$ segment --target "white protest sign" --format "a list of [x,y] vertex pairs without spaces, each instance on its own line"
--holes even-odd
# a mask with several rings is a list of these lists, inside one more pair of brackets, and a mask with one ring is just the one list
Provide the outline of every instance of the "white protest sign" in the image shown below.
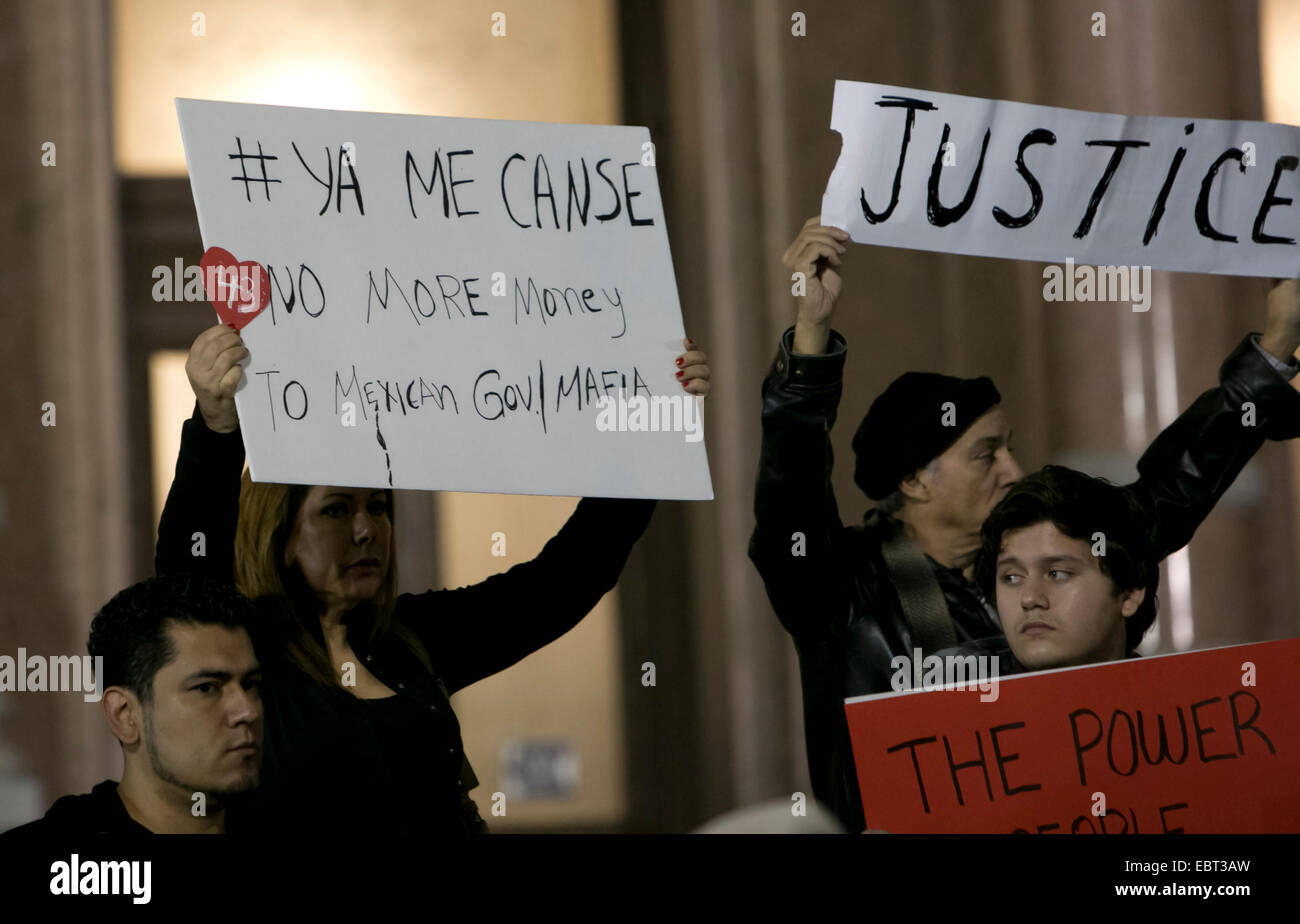
[[836,81],[831,128],[842,135],[843,147],[824,194],[821,221],[844,229],[858,242],[973,255],[1110,266],[1141,265],[1158,269],[1293,278],[1300,269],[1300,210],[1291,201],[1300,193],[1300,128],[1270,123],[1115,115],[1046,107],[866,83]]
[[684,333],[648,130],[643,128],[514,122],[291,108],[178,99],[177,107],[203,242],[266,268],[270,304],[241,331],[251,355],[236,402],[252,476],[259,481],[532,494],[699,499],[712,498],[698,402],[674,377]]

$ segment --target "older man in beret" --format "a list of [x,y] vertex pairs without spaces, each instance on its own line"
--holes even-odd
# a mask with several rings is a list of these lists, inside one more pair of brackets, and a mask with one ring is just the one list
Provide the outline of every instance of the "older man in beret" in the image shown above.
[[[831,487],[832,453],[829,439],[841,393],[846,341],[829,326],[842,281],[838,269],[849,235],[810,218],[782,259],[788,270],[804,274],[805,294],[797,298],[796,324],[785,332],[763,387],[762,444],[755,503],[757,524],[749,548],[779,619],[794,639],[800,663],[809,768],[815,797],[830,807],[850,830],[862,830],[863,818],[843,703],[845,697],[890,691],[894,656],[914,657],[1001,633],[996,609],[970,579],[982,522],[1022,473],[1012,454],[1012,428],[1000,406],[1000,394],[988,378],[963,379],[931,373],[907,373],[893,382],[873,403],[854,437],[855,482],[876,505],[857,526],[843,526]],[[1300,370],[1293,354],[1300,345],[1300,305],[1293,280],[1270,292],[1267,331],[1246,337],[1220,368],[1221,386],[1204,393],[1156,439],[1139,462],[1139,481],[1123,488],[1144,511],[1158,559],[1182,547],[1264,440],[1300,436],[1300,396],[1288,383]],[[1247,401],[1253,405],[1253,418],[1242,413]]]

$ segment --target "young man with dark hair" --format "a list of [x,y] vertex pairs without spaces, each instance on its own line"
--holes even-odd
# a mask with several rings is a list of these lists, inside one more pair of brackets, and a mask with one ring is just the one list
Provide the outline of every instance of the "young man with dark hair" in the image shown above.
[[997,603],[1004,634],[951,648],[953,654],[987,654],[999,657],[999,674],[1101,663],[1131,656],[1156,618],[1159,563],[1142,510],[1125,489],[1066,467],[1048,466],[1016,483],[984,522],[975,571],[976,581]]
[[92,621],[88,646],[91,657],[102,657],[102,677],[97,678],[105,720],[122,747],[124,767],[121,783],[109,779],[95,786],[90,794],[59,798],[42,819],[10,833],[57,836],[90,834],[225,833],[228,800],[258,786],[262,738],[261,672],[246,625],[256,616],[252,604],[225,582],[182,574],[151,578],[117,593]]

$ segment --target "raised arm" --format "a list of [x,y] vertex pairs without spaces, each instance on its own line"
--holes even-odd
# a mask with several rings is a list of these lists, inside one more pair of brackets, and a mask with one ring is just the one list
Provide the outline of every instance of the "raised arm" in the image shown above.
[[[548,541],[538,556],[472,586],[403,596],[399,601],[399,616],[419,636],[438,665],[438,672],[452,692],[506,668],[570,631],[614,587],[636,540],[643,534],[657,502],[653,500],[583,498],[558,534]],[[710,392],[708,357],[687,339],[687,351],[675,358],[674,373],[684,391],[704,399]]]
[[797,296],[796,324],[782,335],[776,358],[762,386],[762,440],[755,494],[755,526],[748,552],[763,579],[773,607],[785,628],[796,636],[823,629],[831,620],[842,617],[848,596],[850,570],[840,561],[842,528],[831,484],[833,456],[829,437],[841,395],[846,346],[842,337],[830,328],[833,309],[842,287],[837,269],[847,235],[838,229],[821,226],[817,217],[808,220],[782,259],[805,294]]
[[1220,367],[1220,386],[1202,394],[1172,424],[1159,434],[1138,463],[1139,481],[1128,487],[1149,512],[1153,543],[1161,559],[1184,546],[1265,439],[1280,440],[1300,436],[1300,396],[1289,382],[1300,370],[1293,354],[1300,345],[1300,300],[1294,279],[1274,286],[1268,297],[1268,320],[1264,335],[1249,334]]
[[565,634],[582,620],[616,583],[634,543],[645,530],[657,501],[648,500],[584,498],[561,529],[535,558],[471,586],[403,596],[399,601],[399,616],[422,639],[451,693],[510,666]]
[[184,423],[175,474],[160,520],[155,559],[156,573],[191,572],[232,580],[239,494],[244,452],[233,395],[243,374],[239,363],[249,355],[237,333],[218,324],[200,334],[192,346],[185,368],[196,396],[196,408],[191,418]]

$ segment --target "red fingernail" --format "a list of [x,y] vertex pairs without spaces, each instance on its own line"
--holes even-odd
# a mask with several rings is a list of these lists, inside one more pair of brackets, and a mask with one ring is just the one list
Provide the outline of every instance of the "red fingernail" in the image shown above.
[[680,371],[679,371],[675,374],[678,379],[682,379],[684,375],[684,370]]
[[683,363],[683,358],[680,357],[675,360],[675,364],[680,367]]

